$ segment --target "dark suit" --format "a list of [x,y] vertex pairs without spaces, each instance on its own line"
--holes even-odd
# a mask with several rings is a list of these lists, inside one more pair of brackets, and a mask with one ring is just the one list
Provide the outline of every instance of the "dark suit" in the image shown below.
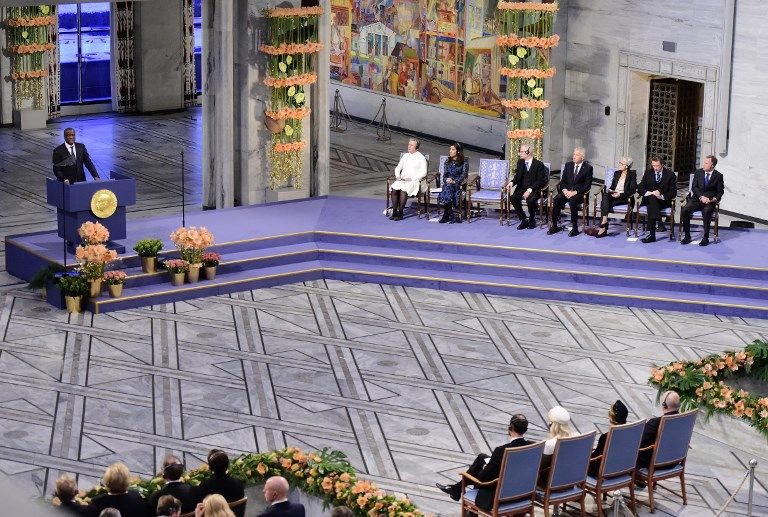
[[[568,204],[570,209],[570,217],[573,230],[578,230],[578,208],[583,202],[584,194],[590,192],[593,175],[593,168],[588,162],[584,161],[578,166],[578,173],[575,173],[576,165],[572,161],[566,163],[564,169],[561,174],[561,180],[557,187],[557,195],[553,198],[552,215],[552,225],[556,227],[559,223],[560,211]],[[578,193],[569,199],[562,193],[563,189],[570,191],[575,191]]]
[[708,238],[711,221],[715,210],[716,203],[712,202],[707,204],[702,203],[699,199],[702,195],[716,201],[720,201],[724,193],[724,181],[723,176],[719,171],[715,170],[711,172],[709,181],[707,183],[704,169],[700,169],[695,172],[692,187],[692,194],[686,203],[681,213],[681,217],[683,224],[685,235],[690,235],[690,220],[695,212],[701,211],[704,224],[704,236]]
[[[647,206],[647,213],[649,226],[652,234],[655,234],[655,227],[656,221],[660,219],[662,210],[670,207],[677,194],[676,174],[665,167],[661,172],[660,180],[656,182],[656,172],[652,169],[645,171],[641,182],[638,186],[637,191],[642,198],[641,206]],[[646,192],[652,192],[657,189],[664,198],[660,200],[653,195],[644,196]]]
[[[510,448],[519,447],[533,443],[521,438],[517,438],[506,444],[496,447],[493,452],[487,464],[485,462],[486,454],[480,454],[466,472],[482,482],[487,482],[498,478],[501,471],[503,457],[505,449]],[[480,487],[476,499],[476,503],[480,509],[490,510],[492,508],[496,490],[496,485]]]
[[75,501],[62,501],[60,506],[54,507],[58,512],[66,515],[73,516],[87,517],[89,514],[88,506],[81,504]]
[[123,494],[112,495],[108,494],[104,494],[94,497],[88,507],[88,514],[92,517],[98,517],[102,510],[109,508],[114,508],[120,511],[121,517],[143,517],[147,515],[147,507],[139,493],[135,491],[129,491]]
[[66,143],[60,145],[54,149],[52,159],[54,174],[59,181],[69,180],[70,184],[77,182],[81,182],[86,181],[84,167],[87,168],[94,179],[100,179],[99,175],[90,157],[86,148],[83,144],[75,142],[75,157],[73,165],[66,165],[65,162],[72,156]]
[[588,475],[595,477],[598,475],[600,466],[603,459],[604,458],[594,459],[599,457],[603,454],[608,433],[604,433],[599,436],[598,442],[595,448],[592,452],[590,456],[591,459],[588,470]]
[[259,515],[259,517],[305,517],[305,510],[302,504],[294,503],[287,501],[283,502],[271,505],[269,508]]
[[515,174],[511,182],[516,186],[510,197],[513,206],[519,219],[525,221],[525,213],[522,206],[523,198],[523,194],[530,188],[532,191],[526,200],[530,222],[535,224],[535,215],[538,201],[540,197],[541,190],[546,186],[548,180],[546,170],[544,163],[537,159],[533,158],[529,170],[524,159],[518,159]]
[[220,494],[229,502],[238,501],[244,497],[244,486],[243,482],[227,474],[223,475],[212,474],[209,478],[205,479],[199,486],[197,490],[197,499],[202,501],[207,495],[214,494]]
[[149,511],[149,515],[155,517],[159,498],[165,495],[170,495],[179,500],[182,504],[181,513],[185,513],[194,511],[199,500],[196,491],[189,484],[181,482],[171,482],[166,484],[154,493],[148,500]]
[[[655,444],[661,420],[663,417],[655,417],[648,420],[645,425],[641,439],[640,446],[641,449]],[[645,451],[640,451],[637,460],[637,468],[648,468],[654,450],[650,449]],[[679,414],[678,410],[667,413],[665,415],[672,415]]]
[[627,172],[624,184],[624,188],[618,197],[612,197],[612,191],[615,191],[619,180],[621,176],[621,172],[617,171],[614,175],[611,183],[602,197],[601,202],[601,208],[600,215],[604,216],[611,212],[615,206],[628,204],[630,199],[632,199],[637,189],[637,184],[636,171],[632,170]]

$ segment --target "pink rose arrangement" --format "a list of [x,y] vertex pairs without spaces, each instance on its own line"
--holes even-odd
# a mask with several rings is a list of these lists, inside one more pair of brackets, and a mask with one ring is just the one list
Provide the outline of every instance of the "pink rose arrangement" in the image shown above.
[[99,222],[94,222],[88,221],[83,223],[78,230],[79,235],[85,244],[99,244],[107,242],[109,239],[109,230]]
[[83,276],[90,280],[94,280],[101,279],[104,274],[104,267],[110,262],[116,260],[117,256],[117,252],[113,250],[109,250],[104,244],[87,244],[76,247],[75,258],[80,265],[79,268]]
[[125,272],[121,271],[108,271],[104,273],[103,278],[104,282],[108,285],[117,285],[126,283],[127,276]]
[[180,273],[185,273],[189,268],[189,262],[185,260],[181,259],[171,259],[163,262],[167,270],[171,273],[179,274]]
[[191,226],[189,227],[180,227],[170,235],[171,241],[175,244],[181,255],[182,259],[186,260],[190,264],[201,264],[203,254],[206,248],[214,244],[214,236],[207,228]]
[[221,259],[221,255],[215,252],[205,252],[202,256],[202,262],[204,267],[215,267],[219,265]]

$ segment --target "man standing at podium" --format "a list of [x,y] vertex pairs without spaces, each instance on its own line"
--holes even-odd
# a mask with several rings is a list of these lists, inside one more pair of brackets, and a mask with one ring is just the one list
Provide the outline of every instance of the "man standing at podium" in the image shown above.
[[75,131],[72,127],[64,129],[64,136],[65,142],[54,149],[52,158],[54,174],[58,180],[63,182],[68,185],[77,182],[82,182],[86,181],[84,170],[84,166],[86,166],[94,180],[100,180],[100,177],[92,161],[86,148],[83,144],[75,142]]

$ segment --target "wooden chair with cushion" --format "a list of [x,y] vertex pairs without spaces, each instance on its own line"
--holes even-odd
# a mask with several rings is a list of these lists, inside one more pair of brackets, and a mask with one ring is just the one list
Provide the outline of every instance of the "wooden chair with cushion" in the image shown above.
[[543,507],[545,517],[549,517],[549,506],[558,505],[573,501],[579,501],[582,517],[586,516],[585,509],[585,499],[586,495],[585,486],[592,446],[596,432],[593,431],[587,434],[558,439],[555,448],[544,486],[536,489],[535,498],[537,503]]
[[499,224],[502,224],[508,218],[507,213],[508,209],[508,197],[507,192],[502,189],[506,185],[509,172],[509,165],[506,160],[490,159],[480,159],[479,174],[475,183],[470,183],[467,196],[467,204],[470,210],[466,221],[471,222],[471,210],[474,204],[479,211],[484,205],[493,205],[498,206],[500,213]]

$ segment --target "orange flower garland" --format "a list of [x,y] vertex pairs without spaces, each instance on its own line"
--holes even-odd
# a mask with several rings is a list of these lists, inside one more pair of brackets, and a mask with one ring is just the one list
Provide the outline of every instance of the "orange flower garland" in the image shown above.
[[274,146],[274,151],[280,153],[287,153],[301,150],[307,146],[306,141],[297,141],[299,142],[285,143],[276,143]]
[[35,27],[44,26],[55,25],[56,21],[56,17],[52,16],[39,16],[41,17],[29,18],[12,18],[7,20],[6,24],[11,27]]
[[48,70],[37,70],[35,71],[27,71],[15,72],[11,73],[11,77],[15,82],[16,80],[29,79],[47,77],[48,75]]
[[265,85],[275,88],[302,85],[314,84],[317,80],[317,74],[302,74],[281,79],[268,76],[263,81]]
[[531,78],[544,79],[553,77],[557,70],[553,67],[545,70],[533,69],[513,69],[506,67],[502,67],[498,70],[500,74],[511,78]]
[[497,45],[510,47],[517,46],[521,46],[525,47],[547,49],[555,47],[559,44],[560,39],[559,35],[555,35],[546,38],[532,37],[527,37],[521,38],[512,34],[510,35],[497,36]]
[[29,54],[39,52],[43,52],[55,49],[56,45],[52,43],[48,43],[44,44],[32,44],[10,45],[8,47],[8,52],[12,54]]
[[287,119],[302,119],[311,112],[310,108],[303,107],[301,108],[282,108],[277,111],[266,110],[265,113],[268,117],[276,120]]
[[305,44],[287,44],[283,43],[276,47],[264,44],[260,45],[259,50],[270,55],[278,55],[304,53],[312,53],[319,52],[323,47],[322,43],[309,42]]
[[507,132],[507,138],[511,140],[524,138],[531,139],[542,139],[544,135],[543,131],[539,129],[515,129]]
[[500,10],[521,11],[531,11],[552,12],[556,12],[559,7],[557,3],[538,3],[516,2],[505,2],[503,1],[498,4],[497,8]]
[[546,100],[534,100],[532,99],[522,98],[520,99],[512,99],[514,100],[506,99],[502,100],[501,103],[504,107],[508,108],[525,109],[545,109],[550,106],[550,102]]
[[273,18],[278,17],[299,17],[317,15],[323,15],[323,9],[320,5],[314,7],[285,8],[276,8],[268,11],[268,16]]

